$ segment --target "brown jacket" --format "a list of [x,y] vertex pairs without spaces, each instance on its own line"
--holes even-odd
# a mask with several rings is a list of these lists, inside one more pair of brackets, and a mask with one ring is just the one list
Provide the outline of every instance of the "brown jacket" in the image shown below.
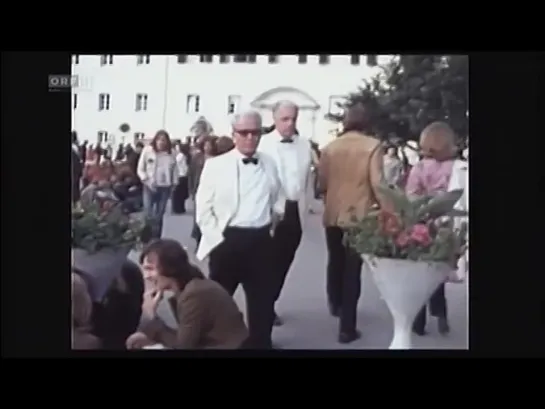
[[379,146],[381,142],[376,139],[354,131],[350,131],[328,144],[322,151],[319,166],[319,180],[321,188],[325,191],[325,204],[323,222],[325,226],[341,226],[350,224],[352,216],[359,218],[365,216],[373,205],[378,204],[383,205],[382,201],[378,196],[376,188],[382,181],[383,173],[383,155]]
[[172,300],[173,310],[178,322],[178,330],[174,331],[157,318],[144,325],[141,329],[151,340],[162,344],[168,348],[179,349],[239,349],[248,336],[248,331],[244,322],[243,316],[235,302],[222,286],[214,281],[206,279],[194,279],[186,285],[183,291]]

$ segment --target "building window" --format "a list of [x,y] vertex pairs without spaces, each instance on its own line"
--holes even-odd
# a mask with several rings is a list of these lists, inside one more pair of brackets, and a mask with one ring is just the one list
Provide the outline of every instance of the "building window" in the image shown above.
[[278,63],[278,55],[268,55],[268,61],[270,64],[274,64]]
[[73,104],[73,109],[75,110],[77,108],[78,102],[78,94],[72,94]]
[[195,94],[189,94],[188,96],[187,94],[186,111],[188,113],[198,113],[200,109],[200,96]]
[[256,63],[256,55],[234,55],[233,57],[233,61],[236,63]]
[[79,65],[79,55],[75,54],[77,55],[74,55],[72,56],[73,64],[77,65],[78,63]]
[[319,55],[319,64],[324,65],[329,64],[330,60],[330,55]]
[[200,62],[203,63],[212,63],[213,61],[213,55],[200,55]]
[[135,109],[137,112],[140,111],[147,111],[148,95],[148,94],[141,93],[137,93],[136,96],[136,102]]
[[351,55],[350,57],[350,61],[352,65],[359,65],[360,63],[360,55]]
[[298,60],[299,64],[306,64],[308,59],[308,56],[306,55],[298,55]]
[[377,55],[367,55],[367,65],[370,66],[376,66],[377,64]]
[[137,55],[137,65],[150,64],[150,55]]
[[237,63],[243,63],[247,62],[247,55],[234,55],[233,58],[234,62]]
[[343,108],[338,106],[338,103],[342,105],[345,101],[345,97],[338,95],[334,95],[329,97],[329,102],[328,113],[334,115],[342,115],[344,111],[344,109]]
[[105,93],[101,93],[100,95],[99,93],[99,98],[98,109],[99,111],[108,110],[110,109],[110,94]]
[[187,63],[187,55],[177,55],[177,58],[178,64],[183,64]]
[[100,58],[100,64],[101,66],[108,65],[113,65],[113,55],[101,55]]
[[231,56],[227,55],[219,55],[219,62],[223,64],[224,63],[229,63],[230,58],[229,57]]
[[97,143],[105,143],[109,141],[109,136],[107,131],[98,131],[97,136]]
[[134,133],[134,140],[135,142],[140,141],[144,139],[145,135],[143,132],[138,132]]
[[240,104],[240,98],[242,98],[238,95],[231,95],[229,96],[228,97],[228,107],[227,112],[228,114],[232,114],[237,112]]

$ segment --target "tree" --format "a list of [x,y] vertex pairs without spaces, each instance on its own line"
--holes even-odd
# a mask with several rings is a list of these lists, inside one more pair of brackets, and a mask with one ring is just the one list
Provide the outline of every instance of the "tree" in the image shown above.
[[[348,96],[345,108],[362,102],[367,107],[372,119],[370,131],[382,139],[386,139],[403,143],[409,140],[417,140],[421,131],[433,121],[444,121],[450,124],[462,139],[467,139],[468,133],[468,57],[461,55],[442,56],[438,55],[405,55],[382,67],[382,72],[364,84],[359,91]],[[331,116],[331,119],[341,119]]]

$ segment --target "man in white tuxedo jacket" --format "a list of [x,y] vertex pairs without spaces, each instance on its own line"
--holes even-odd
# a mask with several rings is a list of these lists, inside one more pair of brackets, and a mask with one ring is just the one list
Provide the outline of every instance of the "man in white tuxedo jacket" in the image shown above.
[[274,256],[272,238],[270,233],[273,221],[282,217],[285,208],[276,205],[280,194],[281,186],[274,160],[264,153],[256,153],[261,136],[262,117],[255,110],[234,115],[232,126],[235,148],[225,154],[209,159],[205,162],[195,200],[196,204],[196,221],[202,233],[202,237],[197,252],[197,258],[201,260],[209,256],[209,278],[219,282],[232,296],[240,283],[243,287],[246,297],[248,327],[250,332],[248,346],[252,348],[265,349],[272,347],[271,335],[274,318],[274,291],[275,280],[273,262]]
[[[276,163],[282,188],[282,194],[278,199],[277,207],[284,209],[284,217],[274,228],[273,239],[276,256],[275,265],[276,282],[274,286],[275,302],[279,298],[289,270],[293,262],[302,237],[302,225],[308,212],[311,175],[312,149],[309,139],[303,135],[299,135],[296,129],[298,110],[297,105],[289,101],[278,101],[273,108],[274,131],[262,138],[258,150],[271,156]],[[282,321],[275,312],[275,325],[281,325]]]

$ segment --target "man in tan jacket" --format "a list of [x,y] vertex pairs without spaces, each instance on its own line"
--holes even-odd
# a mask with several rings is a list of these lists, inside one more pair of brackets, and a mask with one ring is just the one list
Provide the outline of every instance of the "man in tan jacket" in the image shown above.
[[351,249],[343,245],[343,226],[349,225],[353,216],[360,218],[368,213],[373,205],[380,204],[376,188],[382,181],[383,157],[379,140],[368,135],[369,117],[364,106],[356,105],[347,110],[343,122],[343,133],[323,149],[319,165],[320,188],[325,192],[325,206],[323,219],[329,256],[327,271],[327,294],[330,311],[332,315],[340,318],[339,343],[349,343],[359,338],[362,334],[356,329],[357,305],[361,290],[360,274],[362,263],[361,257]]

